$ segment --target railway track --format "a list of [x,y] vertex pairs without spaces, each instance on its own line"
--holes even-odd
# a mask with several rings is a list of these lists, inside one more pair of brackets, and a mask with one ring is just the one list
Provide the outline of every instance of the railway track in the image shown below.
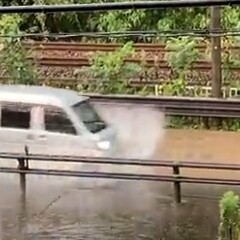
[[[26,46],[28,49],[32,49],[33,54],[30,58],[36,62],[40,66],[67,67],[76,67],[89,66],[91,65],[90,60],[93,55],[97,52],[111,52],[122,46],[119,44],[112,44],[80,43],[58,42],[35,42],[33,43],[27,43]],[[136,54],[131,57],[126,58],[126,62],[132,63],[141,64],[142,66],[155,68],[157,67],[167,71],[171,69],[171,67],[165,59],[165,54],[169,52],[173,52],[173,50],[167,49],[165,44],[134,44]],[[210,61],[204,59],[193,62],[192,69],[198,71],[211,71],[211,61]],[[205,45],[198,45],[197,47],[200,52],[206,52],[209,46]],[[232,47],[231,50],[238,51],[240,52],[240,48],[236,47]],[[240,68],[236,67],[231,67],[232,70],[236,71],[240,71]]]
[[[76,79],[76,71],[82,67],[87,67],[91,65],[90,59],[97,51],[106,52],[110,52],[115,50],[122,45],[118,44],[80,43],[62,42],[35,42],[31,43],[25,43],[28,49],[31,50],[31,56],[28,57],[35,62],[38,70],[40,82],[45,82],[49,81],[55,84],[72,85],[76,85],[81,81],[86,79],[84,76],[80,75]],[[148,69],[147,75],[144,67],[139,76],[135,76],[133,81],[135,86],[144,84],[151,85],[159,84],[159,82],[165,82],[170,79],[172,79],[172,68],[165,59],[165,54],[169,51],[164,44],[139,44],[135,44],[136,54],[138,55],[126,58],[126,61],[132,63],[140,64]],[[188,79],[192,79],[187,83],[191,85],[193,81],[201,85],[201,78],[205,83],[211,81],[211,61],[199,60],[193,63],[190,69]],[[231,74],[229,77],[233,83],[239,78],[240,72],[240,67],[235,66],[227,67],[227,69]],[[199,51],[205,52],[208,46],[203,44],[198,46]],[[0,81],[4,82],[7,77],[0,74]],[[240,52],[240,48],[236,47],[230,48]],[[143,78],[149,80],[140,82]],[[143,55],[141,51],[145,51]],[[1,71],[3,74],[4,70]]]

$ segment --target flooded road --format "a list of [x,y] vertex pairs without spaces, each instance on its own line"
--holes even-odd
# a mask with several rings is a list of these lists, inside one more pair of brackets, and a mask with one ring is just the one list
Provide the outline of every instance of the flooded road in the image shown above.
[[[151,186],[148,188],[141,186],[145,183],[129,183],[123,182],[111,188],[85,189],[81,187],[69,189],[52,189],[48,188],[35,190],[32,185],[28,191],[28,197],[26,211],[19,203],[17,196],[18,189],[13,193],[13,188],[1,197],[1,217],[0,221],[2,234],[1,239],[11,240],[16,239],[77,239],[105,239],[109,240],[118,239],[166,239],[179,240],[188,239],[205,240],[215,239],[217,234],[218,218],[218,212],[216,196],[210,199],[196,197],[192,198],[186,196],[184,202],[179,206],[174,205],[170,193],[171,185]],[[12,200],[9,201],[10,194]]]
[[[172,193],[172,184],[122,181],[114,182],[105,187],[93,187],[90,180],[77,179],[71,186],[64,186],[64,178],[58,185],[44,184],[27,176],[27,201],[25,207],[20,200],[19,182],[8,182],[2,173],[0,179],[0,187],[1,191],[0,204],[0,239],[9,240],[20,239],[24,240],[45,239],[74,239],[79,240],[83,239],[124,240],[140,239],[153,240],[214,240],[217,236],[219,211],[218,206],[218,200],[222,193],[230,187],[199,185],[183,185],[183,203],[177,207],[173,202]],[[164,139],[156,150],[156,156],[162,159],[221,162],[240,163],[239,154],[240,133],[182,130],[167,130]],[[198,170],[193,175],[212,175],[220,177],[222,173],[218,171],[208,173]],[[240,188],[231,188],[240,194]],[[223,175],[227,177],[233,177],[232,173]],[[163,170],[155,170],[162,173]]]
[[240,132],[215,131],[205,130],[184,130],[168,129],[162,142],[158,144],[157,155],[169,159],[174,160],[211,161],[225,162],[240,163]]

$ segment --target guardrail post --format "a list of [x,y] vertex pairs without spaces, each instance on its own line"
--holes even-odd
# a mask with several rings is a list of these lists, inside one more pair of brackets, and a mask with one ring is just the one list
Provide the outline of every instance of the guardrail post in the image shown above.
[[[20,173],[20,183],[21,195],[24,199],[26,195],[26,177],[25,173]],[[25,159],[23,158],[18,158],[18,162],[19,164],[18,169],[23,170],[25,170],[26,169],[25,164]]]
[[[20,187],[21,191],[20,200],[20,210],[18,222],[19,232],[19,239],[23,240],[26,239],[26,231],[27,215],[26,190],[26,173],[20,173]],[[26,158],[19,158],[18,160],[19,166],[18,164],[18,169],[23,170],[25,170],[29,168],[28,160],[27,156]],[[24,148],[26,156],[29,154],[29,151],[27,146],[24,147],[26,148]]]
[[[181,185],[180,181],[174,181],[174,198],[175,202],[179,204],[180,202],[181,204]],[[177,179],[180,175],[180,170],[178,162],[177,164],[176,162],[173,166],[173,173],[175,178]]]
[[[29,154],[29,149],[27,145],[25,145],[25,148],[24,148],[26,156],[30,155]],[[29,169],[29,163],[28,158],[25,159],[26,163],[26,167],[25,165],[26,169]]]
[[[21,197],[21,201],[24,202],[26,201],[26,173],[20,173],[20,181]],[[18,169],[23,170],[25,170],[29,168],[28,159],[29,158],[24,159],[26,158],[18,158],[18,164],[19,162]],[[29,151],[27,146],[25,146],[25,151],[26,157],[29,153]]]

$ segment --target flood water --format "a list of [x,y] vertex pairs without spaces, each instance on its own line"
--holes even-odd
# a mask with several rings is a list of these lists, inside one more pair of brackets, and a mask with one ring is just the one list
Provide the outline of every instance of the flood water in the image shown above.
[[[58,185],[50,185],[51,177],[49,177],[49,184],[42,184],[40,180],[27,176],[27,198],[26,203],[21,202],[19,186],[18,181],[7,182],[5,174],[1,174],[0,179],[0,239],[9,240],[19,239],[26,240],[42,239],[46,240],[57,239],[77,239],[130,240],[134,239],[159,240],[211,240],[216,239],[218,230],[219,216],[218,202],[219,198],[224,191],[232,189],[240,193],[240,187],[235,189],[227,187],[202,185],[183,185],[183,203],[177,206],[173,201],[172,184],[122,181],[115,182],[109,180],[110,185],[94,187],[89,180],[76,179],[72,185],[65,186],[63,178]],[[240,163],[239,154],[240,133],[184,130],[167,130],[164,137],[156,151],[156,156],[162,159],[200,161]],[[221,172],[217,171],[208,173],[202,170],[198,170],[193,173],[188,171],[184,173],[202,176],[207,175],[222,177]],[[224,177],[233,177],[232,173],[224,173]],[[161,168],[155,172],[163,173]]]
[[[34,189],[32,185],[28,191],[28,196],[26,206],[20,205],[17,186],[12,186],[11,190],[4,190],[4,195],[1,199],[1,239],[11,240],[16,239],[77,239],[105,239],[109,240],[118,239],[161,239],[184,240],[182,239],[211,240],[217,237],[218,216],[217,193],[215,196],[207,194],[208,190],[197,192],[191,196],[189,190],[185,188],[184,200],[182,204],[177,206],[173,203],[171,193],[171,185],[152,186],[152,190],[142,187],[143,183],[130,183],[122,182],[113,187],[90,189],[81,186],[70,189],[53,189],[45,187],[44,189]],[[220,190],[214,189],[219,194]]]

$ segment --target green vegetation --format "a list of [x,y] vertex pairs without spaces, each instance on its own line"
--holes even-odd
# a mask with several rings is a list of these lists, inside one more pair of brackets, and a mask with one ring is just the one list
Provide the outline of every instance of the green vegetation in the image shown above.
[[[91,60],[91,66],[86,68],[79,69],[75,75],[83,80],[82,73],[87,80],[78,86],[78,90],[80,91],[95,92],[103,94],[114,93],[121,93],[132,94],[136,93],[136,90],[130,86],[128,79],[130,79],[140,73],[141,67],[137,64],[131,63],[127,63],[123,60],[128,56],[134,53],[134,49],[131,42],[127,42],[123,47],[118,50],[114,52],[106,53],[97,53]],[[93,82],[89,81],[91,78]]]
[[[47,32],[51,33],[55,32],[76,32],[99,31],[118,31],[147,30],[193,29],[206,29],[209,25],[209,9],[196,8],[194,9],[175,9],[148,11],[144,10],[138,11],[133,10],[123,11],[114,11],[102,13],[70,13],[50,14],[46,15],[42,14],[22,15],[22,22],[19,24],[22,31],[31,33],[36,32]],[[9,5],[20,5],[43,4],[68,4],[81,3],[100,3],[96,0],[1,0],[0,2],[2,6]],[[228,7],[223,9],[223,28],[237,28],[239,24],[240,13],[238,7]],[[111,2],[114,0],[105,0],[103,2]]]
[[[210,84],[206,79],[199,77],[198,81],[193,82],[190,89],[188,85],[189,81],[193,80],[195,74],[198,74],[193,70],[193,65],[196,60],[208,58],[208,49],[201,53],[197,47],[199,43],[203,39],[193,39],[189,37],[183,37],[181,38],[170,38],[166,43],[166,49],[170,51],[165,54],[164,58],[171,68],[171,76],[162,76],[158,73],[161,68],[156,60],[156,66],[152,68],[147,68],[144,55],[140,64],[135,64],[124,61],[127,57],[135,54],[132,42],[128,42],[114,52],[106,53],[96,53],[90,61],[91,63],[91,67],[78,69],[74,75],[82,84],[78,85],[78,90],[103,93],[149,94],[154,94],[154,89],[159,95],[178,96],[194,96],[205,97],[209,95],[206,87]],[[226,52],[224,60],[223,68],[224,86],[223,90],[225,96],[229,97],[231,87],[235,87],[235,89],[240,89],[239,81],[234,80],[230,81],[232,77],[230,70],[233,67],[240,67],[239,54],[237,51],[233,52],[233,51]],[[160,83],[158,87],[154,86],[154,87],[138,84],[130,84],[134,80],[139,83],[142,79],[146,83],[152,80],[156,80]],[[206,88],[204,93],[202,86]],[[227,44],[225,40],[224,44]]]
[[[139,94],[144,95],[153,94],[157,91],[159,95],[180,96],[202,96],[202,91],[199,85],[204,86],[209,85],[209,80],[192,69],[195,62],[209,60],[210,52],[208,48],[203,52],[196,47],[200,44],[209,42],[209,38],[183,37],[162,37],[158,36],[154,38],[143,37],[107,38],[98,39],[93,41],[105,42],[119,41],[124,46],[111,53],[96,53],[91,60],[92,67],[75,70],[75,78],[80,81],[73,88],[79,91],[105,93]],[[71,33],[105,31],[164,30],[176,30],[207,29],[209,25],[209,9],[189,9],[163,10],[147,11],[143,10],[115,11],[103,13],[75,13],[43,14],[1,15],[0,20],[0,34],[9,36],[0,39],[0,43],[2,71],[10,83],[37,84],[37,69],[34,61],[28,59],[29,51],[22,43],[24,39],[13,36],[22,33],[56,33],[67,32]],[[163,57],[171,67],[171,74],[163,77],[161,67],[156,59],[156,65],[153,69],[146,68],[144,56],[141,64],[128,63],[123,60],[127,57],[135,54],[132,42],[164,42],[168,50],[174,50],[167,53]],[[233,86],[240,89],[239,78],[232,73],[231,67],[240,67],[239,52],[229,48],[234,45],[240,46],[240,37],[222,37],[222,43],[225,49],[223,55],[223,76],[224,86],[228,87]],[[57,4],[74,3],[83,3],[100,2],[95,0],[19,0],[0,0],[1,5]],[[227,7],[222,10],[222,24],[223,28],[235,29],[239,27],[240,10],[236,7]],[[200,128],[208,126],[202,119],[177,117],[170,119],[169,127],[187,127]],[[239,120],[224,121],[221,128],[232,130],[239,130]],[[152,86],[146,86],[144,83],[153,79],[161,82],[157,90]],[[83,37],[78,41],[89,41],[94,39]],[[133,84],[134,80],[144,80],[142,84]],[[194,85],[191,90],[188,87],[189,82]],[[49,83],[52,79],[47,79]],[[194,82],[189,81],[194,79]]]
[[[8,82],[26,84],[33,84],[37,82],[37,77],[33,63],[26,58],[29,54],[18,37],[3,37],[5,38],[0,38],[0,42],[1,50],[0,60],[2,64],[2,68],[4,68],[2,72],[6,71],[4,75],[10,79],[6,81]],[[17,15],[5,15],[1,17],[0,26],[0,35],[15,35],[20,33],[19,26],[21,22],[21,18]]]
[[[75,33],[80,32],[113,31],[154,30],[176,30],[207,29],[209,26],[209,9],[197,8],[187,9],[174,9],[149,11],[143,10],[113,11],[101,13],[71,13],[45,14],[28,14],[1,16],[0,21],[1,34],[8,34],[13,35],[21,33],[60,33],[64,32]],[[168,49],[177,50],[174,54],[169,53],[165,57],[172,69],[172,76],[162,76],[159,72],[161,70],[157,62],[155,69],[147,70],[144,66],[144,60],[141,66],[128,65],[124,67],[132,68],[127,70],[123,69],[117,73],[118,79],[125,82],[121,87],[117,86],[105,87],[102,86],[95,91],[107,92],[105,91],[122,92],[124,88],[128,88],[125,93],[143,92],[146,94],[155,92],[147,86],[143,91],[137,87],[133,90],[126,82],[124,78],[130,75],[149,80],[153,79],[164,83],[161,87],[161,94],[174,95],[193,95],[187,88],[188,82],[194,78],[194,85],[208,85],[210,82],[205,79],[206,77],[196,73],[192,69],[192,65],[195,60],[209,60],[209,49],[204,53],[200,53],[196,47],[199,43],[208,42],[209,38],[199,38],[193,37],[166,38],[160,37],[151,38],[143,37],[121,38],[113,39],[111,37],[93,41],[120,41],[126,43],[130,41],[137,42],[165,42]],[[26,60],[27,52],[20,42],[24,39],[17,38],[9,37],[0,39],[5,47],[2,51],[4,56],[1,60],[7,67],[7,73],[14,82],[34,83],[36,78],[36,71],[31,68],[32,62]],[[223,55],[224,65],[223,76],[225,85],[238,87],[239,84],[231,70],[232,67],[240,67],[239,53],[228,48],[233,45],[240,46],[239,37],[223,38],[223,44],[227,50]],[[61,4],[86,3],[97,3],[100,1],[92,0],[0,0],[1,5]],[[223,28],[237,29],[240,25],[239,22],[240,12],[237,7],[225,7],[222,11],[222,24]],[[97,54],[93,61],[93,65],[97,65],[101,64],[106,66],[113,59],[117,58],[118,52],[112,55],[104,56]],[[110,73],[105,73],[98,77],[106,77],[108,82],[112,76],[105,76]],[[94,40],[84,37],[77,40],[85,41]],[[83,89],[93,90],[94,88],[85,85]],[[92,72],[96,70],[93,66],[90,70]],[[91,74],[87,74],[95,79],[97,78]],[[111,2],[107,0],[103,2]],[[104,71],[103,67],[100,71]],[[197,92],[196,88],[193,92]]]
[[239,240],[240,238],[240,200],[239,196],[235,194],[231,191],[225,193],[220,201],[219,208],[220,206],[220,217],[219,236],[219,240]]

